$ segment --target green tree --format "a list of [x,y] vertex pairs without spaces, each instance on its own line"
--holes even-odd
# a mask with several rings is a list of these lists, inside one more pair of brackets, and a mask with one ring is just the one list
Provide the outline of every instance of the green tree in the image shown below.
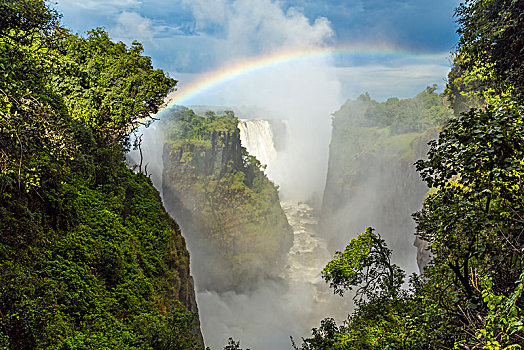
[[[99,65],[92,76],[79,74],[78,80],[71,79],[81,67],[95,70],[94,62],[74,62],[77,56],[62,50],[70,41],[87,42],[85,38],[73,36],[57,25],[57,14],[41,0],[0,1],[1,14],[0,23],[0,97],[0,347],[11,349],[85,349],[93,348],[158,349],[201,349],[194,313],[187,311],[192,305],[192,285],[189,274],[189,256],[178,226],[165,211],[158,193],[143,174],[133,174],[124,164],[121,144],[123,129],[131,127],[144,110],[152,111],[163,101],[159,91],[167,91],[174,81],[148,65],[148,59],[141,56],[138,43],[135,52],[121,44],[106,42],[107,50],[85,46],[80,54],[96,56],[98,62],[111,62],[130,74],[117,76],[108,66]],[[123,87],[137,83],[134,73],[164,85],[147,92],[148,84],[137,84],[141,91],[135,103],[148,105],[142,109],[120,109],[120,123],[113,113],[104,115],[107,135],[101,136],[101,128],[73,113],[75,105],[85,105],[90,96],[86,82],[100,88],[98,97],[108,100],[108,94],[123,92]],[[96,84],[82,79],[89,78],[111,77]],[[103,105],[116,110],[119,102],[113,100]],[[100,32],[100,43],[110,40]],[[128,119],[122,114],[139,110]],[[126,67],[125,57],[131,62]],[[176,300],[183,302],[184,308]]]
[[471,72],[475,71],[488,78],[490,86],[500,92],[505,90],[509,87],[514,87],[518,95],[524,94],[524,14],[524,5],[522,1],[504,0],[466,0],[458,6],[454,15],[458,17],[460,40],[458,46],[460,61],[457,61],[461,68]]
[[4,1],[0,2],[0,12],[2,15],[0,18],[0,36],[9,38],[17,42],[26,41],[36,34],[44,35],[50,35],[58,25],[59,13],[47,5],[45,0],[14,0],[12,1]]
[[[420,295],[418,291],[421,287],[421,280],[413,276],[411,282],[412,287],[409,291],[401,289],[404,272],[389,260],[391,252],[380,237],[369,227],[365,233],[350,241],[343,252],[335,252],[335,258],[327,264],[322,273],[323,277],[327,280],[338,294],[356,288],[356,307],[343,324],[338,327],[333,319],[327,318],[322,321],[320,327],[312,329],[312,337],[303,340],[300,350],[352,349],[427,349],[434,339],[439,339],[445,332],[438,323],[443,319],[429,307],[428,298]],[[293,341],[294,348],[299,349]]]
[[344,329],[341,327],[339,328],[336,324],[335,320],[331,318],[327,318],[322,320],[319,328],[312,328],[312,338],[303,339],[303,343],[300,348],[297,347],[292,337],[291,339],[292,345],[295,350],[321,350],[319,349],[328,350],[335,349],[337,342],[337,335]]
[[19,192],[29,191],[41,186],[41,178],[38,174],[43,164],[40,160],[47,157],[52,157],[62,163],[75,157],[77,145],[72,136],[74,127],[59,95],[49,88],[49,77],[55,74],[56,56],[52,54],[49,47],[50,41],[45,39],[53,34],[46,31],[56,25],[56,14],[46,6],[44,1],[34,1],[4,1],[1,5],[6,12],[6,17],[2,16],[2,27],[0,31],[0,68],[2,72],[0,83],[0,196],[10,196],[14,187]]
[[[483,111],[472,110],[450,120],[439,136],[439,140],[431,143],[428,160],[417,162],[417,167],[429,186],[439,189],[426,200],[424,210],[415,216],[418,223],[418,233],[431,242],[434,252],[448,261],[447,263],[454,272],[468,298],[472,298],[474,292],[470,276],[472,266],[470,261],[476,261],[475,267],[481,269],[484,273],[505,272],[500,278],[515,281],[520,273],[522,238],[519,233],[523,227],[520,218],[523,208],[522,183],[522,159],[524,159],[524,128],[522,124],[523,108],[511,101],[503,101],[498,107],[492,106]],[[508,282],[501,283],[501,287]]]
[[[523,239],[521,233],[524,228],[522,217],[524,198],[522,187],[522,161],[524,157],[524,129],[522,125],[523,109],[519,104],[507,99],[503,99],[483,110],[472,110],[451,119],[441,132],[438,140],[431,143],[428,160],[417,162],[417,168],[430,187],[435,187],[436,191],[426,198],[423,209],[414,215],[417,223],[417,233],[429,242],[434,256],[431,266],[425,275],[444,286],[443,295],[439,303],[451,316],[460,321],[458,327],[463,331],[456,335],[464,343],[471,342],[472,333],[468,339],[466,330],[477,327],[479,319],[485,318],[489,308],[479,286],[485,276],[492,276],[493,291],[502,295],[510,295],[522,271],[522,257]],[[509,338],[507,345],[515,338]]]
[[107,33],[101,27],[88,32],[88,37],[84,38],[64,32],[58,47],[60,57],[58,73],[53,77],[52,86],[63,98],[69,113],[73,118],[81,121],[91,129],[97,141],[107,145],[118,145],[128,139],[129,133],[139,125],[150,121],[150,116],[157,112],[167,94],[173,91],[177,81],[167,76],[162,70],[153,68],[149,57],[142,56],[143,46],[136,41],[128,48],[124,43],[111,41]]
[[391,250],[387,248],[384,240],[371,228],[367,228],[366,231],[350,241],[343,251],[335,251],[335,257],[326,265],[322,271],[322,276],[338,294],[343,295],[345,291],[355,289],[355,295],[354,300],[361,302],[365,300],[372,300],[378,298],[395,298],[398,294],[405,275],[403,271],[396,265],[391,263]]

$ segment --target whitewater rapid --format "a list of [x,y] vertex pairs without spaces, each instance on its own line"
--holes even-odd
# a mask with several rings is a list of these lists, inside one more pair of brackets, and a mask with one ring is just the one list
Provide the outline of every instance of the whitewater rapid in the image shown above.
[[311,328],[320,326],[321,319],[332,316],[339,323],[343,321],[351,311],[351,306],[346,304],[350,300],[333,294],[321,277],[320,272],[330,258],[325,242],[317,232],[318,219],[313,208],[306,204],[288,201],[280,203],[294,232],[294,242],[286,258],[286,265],[280,280],[271,280],[261,281],[257,288],[247,293],[202,291],[197,294],[202,329],[206,345],[215,350],[222,349],[229,337],[240,340],[242,348],[249,348],[255,350],[271,350],[292,349],[290,338],[291,335],[297,344],[301,344],[301,339],[311,336]]
[[[255,290],[245,294],[233,292],[220,293],[205,291],[196,294],[200,311],[202,330],[207,345],[214,349],[221,349],[229,337],[240,340],[242,347],[256,350],[291,349],[290,335],[299,345],[302,339],[310,336],[312,327],[319,327],[321,320],[327,317],[334,317],[339,323],[344,320],[351,311],[351,305],[348,304],[349,298],[341,298],[333,292],[321,277],[321,270],[331,258],[326,243],[318,232],[318,216],[313,208],[307,204],[295,201],[282,201],[281,205],[294,234],[293,244],[285,259],[285,265],[280,280],[262,280]],[[273,143],[271,125],[268,121],[254,120],[240,120],[239,126],[241,142],[250,154],[270,166],[277,156]]]
[[318,233],[318,223],[319,219],[312,207],[304,203],[299,203],[284,201],[281,205],[293,230],[294,236],[294,242],[287,256],[286,279],[289,283],[290,288],[298,286],[306,286],[311,289],[310,311],[307,317],[308,322],[306,326],[308,330],[319,325],[320,320],[326,317],[332,317],[340,321],[346,318],[350,307],[347,300],[335,295],[321,276],[321,270],[332,257],[323,238]]

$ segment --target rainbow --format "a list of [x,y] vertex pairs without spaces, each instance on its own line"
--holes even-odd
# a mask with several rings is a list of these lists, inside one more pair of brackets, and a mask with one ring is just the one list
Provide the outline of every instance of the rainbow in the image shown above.
[[299,60],[303,60],[319,58],[334,58],[338,57],[347,58],[366,58],[385,59],[390,61],[404,59],[416,59],[417,61],[434,62],[442,63],[444,55],[427,55],[386,47],[377,47],[353,46],[351,47],[337,47],[291,50],[252,58],[203,74],[201,78],[196,80],[190,84],[179,88],[166,99],[165,108],[169,108],[175,105],[182,105],[191,98],[216,87],[234,80],[242,76],[262,70],[271,68],[293,62]]

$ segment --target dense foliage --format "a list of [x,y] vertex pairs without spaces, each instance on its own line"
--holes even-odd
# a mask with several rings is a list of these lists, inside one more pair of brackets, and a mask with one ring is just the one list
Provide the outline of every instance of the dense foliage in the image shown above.
[[385,241],[369,227],[367,230],[349,243],[343,252],[336,251],[334,259],[328,263],[322,272],[322,276],[338,294],[343,295],[345,291],[356,289],[354,295],[354,299],[357,303],[361,303],[379,298],[390,297],[394,297],[398,294],[400,287],[403,283],[404,273],[399,267],[391,262],[391,250],[387,248]]
[[70,115],[90,127],[97,141],[107,144],[119,144],[126,138],[130,131],[148,120],[150,114],[156,113],[164,98],[177,82],[159,69],[153,69],[150,57],[142,56],[143,46],[135,41],[129,48],[122,42],[116,43],[112,42],[105,31],[99,28],[88,32],[87,38],[61,32],[61,39],[56,49],[60,57],[57,68],[59,73],[52,78],[52,87],[62,97]]
[[[164,170],[163,185],[166,207],[171,211],[186,233],[190,247],[198,252],[206,252],[205,256],[199,256],[199,263],[194,269],[202,269],[200,276],[208,276],[201,281],[197,280],[199,286],[213,290],[220,290],[240,287],[240,280],[246,288],[250,282],[267,275],[273,275],[279,266],[278,262],[292,244],[292,233],[279,202],[277,188],[265,175],[259,162],[240,145],[238,120],[231,111],[219,116],[210,111],[204,115],[197,115],[191,110],[180,107],[162,118],[163,127],[166,132],[166,145],[164,149]],[[214,271],[214,278],[210,277],[209,271]]]
[[142,46],[135,44],[130,48],[121,43],[112,43],[104,31],[97,29],[84,38],[69,33],[58,25],[58,15],[41,0],[15,0],[0,3],[0,157],[0,349],[79,349],[94,348],[165,349],[200,348],[198,337],[198,320],[193,312],[194,294],[189,272],[189,256],[177,225],[164,210],[160,197],[147,177],[129,171],[123,162],[126,134],[139,120],[155,112],[176,82],[151,66],[149,58],[140,55]]
[[466,73],[475,73],[482,76],[488,86],[500,91],[510,88],[514,94],[521,97],[524,92],[524,53],[523,49],[524,43],[524,5],[523,1],[507,0],[467,0],[456,8],[456,15],[458,19],[460,38],[457,55],[462,58],[459,65]]
[[509,93],[522,99],[524,92],[524,21],[524,5],[523,1],[503,0],[468,0],[458,6],[455,14],[458,19],[460,39],[454,59],[454,65],[448,81],[447,94],[454,108],[456,115],[467,110],[471,107],[481,107],[488,99],[495,98],[501,94],[505,95]]
[[[522,185],[524,158],[524,99],[522,94],[523,70],[522,1],[468,0],[457,9],[461,38],[447,90],[456,114],[444,124],[437,140],[431,141],[427,159],[418,161],[416,165],[424,181],[431,187],[422,209],[414,215],[417,226],[417,234],[428,242],[433,258],[420,277],[413,275],[410,280],[410,288],[397,294],[365,299],[340,327],[328,318],[313,333],[313,337],[304,341],[302,349],[519,349],[524,345],[524,300],[522,296],[524,288],[523,252],[524,246],[524,191]],[[362,264],[363,257],[375,261],[369,240],[364,239],[369,231],[356,238],[326,266],[324,276],[335,288],[335,292],[355,286],[367,287],[365,276],[371,271],[378,275],[385,268],[381,265]],[[389,287],[385,280],[370,287],[377,291]],[[379,240],[372,244],[376,251],[384,247]]]
[[367,93],[362,95],[355,101],[348,100],[335,115],[335,119],[342,119],[343,115],[348,115],[348,119],[354,127],[369,127],[388,128],[392,136],[396,135],[410,133],[420,133],[430,128],[435,127],[440,125],[448,119],[450,115],[449,109],[443,103],[444,95],[435,93],[437,86],[433,85],[413,98],[404,99],[390,98],[384,102],[373,101]]
[[[412,163],[421,153],[419,149],[424,148],[424,143],[436,133],[436,129],[452,116],[452,111],[443,103],[444,95],[435,93],[436,85],[420,93],[416,97],[405,99],[391,98],[384,102],[380,102],[370,99],[368,94],[361,95],[357,100],[348,100],[333,116],[333,133],[330,147],[331,157],[330,171],[342,173],[332,174],[342,182],[349,182],[347,178],[358,171],[369,174],[366,170],[354,168],[364,166],[365,160],[358,161],[359,157],[386,158],[396,159],[403,158]],[[345,184],[338,184],[336,188],[345,187]],[[377,163],[378,161],[368,163]]]

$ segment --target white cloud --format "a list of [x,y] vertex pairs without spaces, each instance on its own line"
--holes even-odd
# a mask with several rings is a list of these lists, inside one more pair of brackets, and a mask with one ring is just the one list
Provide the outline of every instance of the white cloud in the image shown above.
[[332,36],[333,32],[327,19],[319,18],[311,25],[305,15],[292,7],[285,13],[279,6],[279,4],[269,0],[246,0],[233,2],[231,14],[228,20],[228,41],[236,46],[243,45],[248,47],[256,45],[263,51],[271,51],[277,49],[315,46],[323,44]]
[[425,64],[418,62],[406,62],[400,66],[389,66],[377,64],[355,67],[338,67],[334,68],[335,74],[342,83],[342,90],[344,97],[353,99],[365,92],[369,92],[371,98],[382,101],[390,97],[406,98],[415,96],[419,92],[423,91],[426,87],[436,83],[442,88],[445,84],[444,80],[450,70],[450,66],[431,63]]
[[117,13],[125,9],[138,8],[142,1],[136,0],[84,0],[80,1],[76,0],[57,0],[58,5],[62,8],[66,8],[70,9],[77,8],[77,10],[86,11],[95,11],[100,12],[106,14],[113,13],[111,14]]
[[203,29],[207,28],[210,24],[221,24],[225,21],[227,16],[226,13],[228,9],[228,0],[216,0],[212,1],[206,0],[182,0],[182,4],[186,6],[190,7],[196,20],[196,29]]
[[137,40],[143,43],[154,43],[154,34],[157,29],[153,28],[153,24],[151,20],[142,16],[135,12],[123,11],[117,18],[117,25],[110,31],[114,40],[121,40],[127,43]]
[[216,47],[216,56],[218,65],[242,57],[295,48],[304,48],[322,45],[328,42],[333,35],[333,31],[329,22],[326,18],[318,18],[313,23],[301,12],[296,9],[292,8],[284,12],[279,3],[271,0],[245,0],[241,1],[213,0],[183,0],[184,4],[191,8],[196,22],[196,28],[200,30],[203,36],[212,36],[220,41],[220,45]]

